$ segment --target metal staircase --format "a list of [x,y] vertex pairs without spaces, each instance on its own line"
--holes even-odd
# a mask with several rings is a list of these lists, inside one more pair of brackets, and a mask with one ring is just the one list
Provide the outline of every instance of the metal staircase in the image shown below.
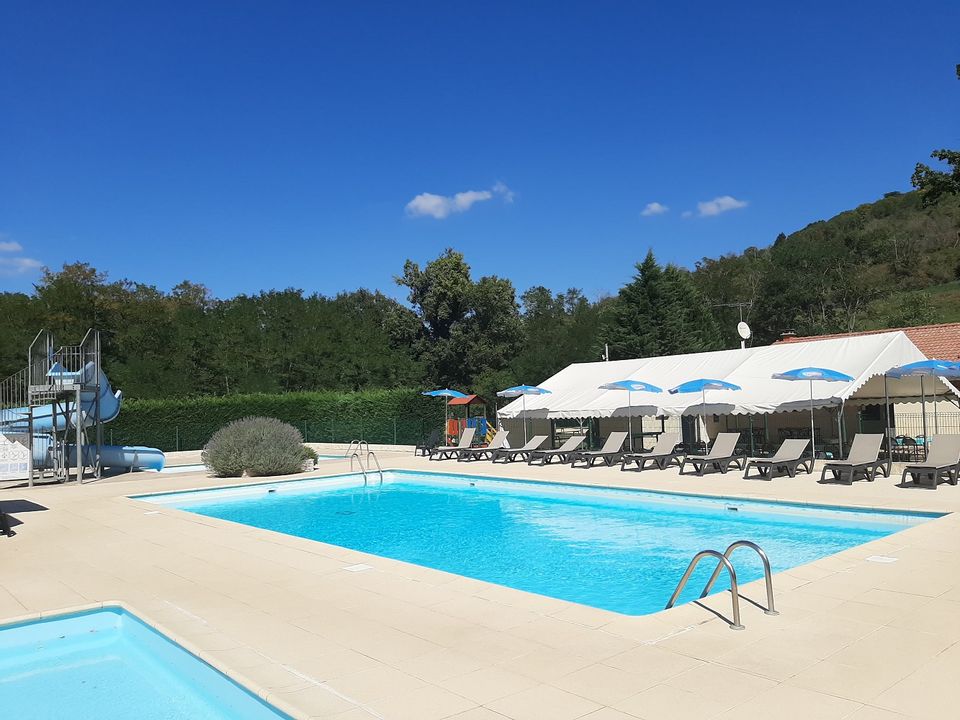
[[[27,476],[31,486],[38,475],[42,478],[48,473],[61,482],[68,480],[73,469],[77,480],[82,480],[88,469],[99,479],[103,441],[100,403],[102,375],[99,331],[90,329],[78,346],[56,346],[52,333],[45,330],[39,332],[29,347],[27,368],[0,382],[0,433],[14,437],[28,446],[29,456]],[[94,398],[91,405],[85,412],[81,398],[82,394]],[[35,421],[42,415],[44,425],[49,424],[49,429],[38,430]]]

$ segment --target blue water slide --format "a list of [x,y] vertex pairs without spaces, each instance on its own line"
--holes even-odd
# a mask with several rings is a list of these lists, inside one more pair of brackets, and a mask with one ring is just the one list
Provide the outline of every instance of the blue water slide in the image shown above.
[[[37,467],[46,467],[52,444],[52,433],[55,423],[58,433],[75,426],[78,420],[75,401],[59,403],[55,413],[53,404],[35,407],[33,413],[34,447],[34,462]],[[112,421],[119,415],[122,399],[122,391],[114,391],[106,375],[89,362],[81,371],[68,371],[56,362],[46,374],[62,383],[78,382],[87,385],[93,385],[94,373],[99,372],[100,421],[104,423]],[[101,447],[101,466],[112,468],[161,470],[164,466],[165,458],[164,453],[158,449],[139,446],[124,446],[106,445]],[[0,429],[7,433],[27,433],[28,408],[16,408],[0,411]],[[80,393],[80,418],[85,428],[95,424],[97,392],[92,389]],[[76,446],[68,445],[67,452],[71,465],[76,463]],[[88,447],[85,451],[85,464],[92,464],[95,449]]]

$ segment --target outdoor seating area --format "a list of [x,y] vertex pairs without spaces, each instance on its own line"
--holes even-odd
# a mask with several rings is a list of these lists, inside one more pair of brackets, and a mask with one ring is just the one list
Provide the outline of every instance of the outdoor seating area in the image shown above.
[[[935,488],[939,482],[958,483],[953,447],[959,435],[936,433],[928,443],[927,412],[922,413],[922,433],[914,436],[894,432],[896,404],[920,401],[924,409],[928,397],[959,399],[960,393],[949,381],[960,378],[960,362],[926,359],[901,331],[858,337],[855,342],[832,340],[619,362],[614,369],[607,362],[574,365],[537,386],[519,385],[497,393],[514,401],[498,410],[497,430],[491,437],[476,436],[474,428],[465,427],[458,444],[424,449],[431,459],[485,460],[508,463],[525,460],[528,465],[567,464],[574,468],[613,467],[632,472],[677,467],[681,474],[727,474],[732,467],[743,472],[743,478],[769,480],[820,471],[819,481],[846,484],[891,475],[893,463],[907,464],[903,478],[913,478],[908,485]],[[880,432],[850,431],[846,428],[853,407],[861,427],[866,407],[881,424]],[[720,377],[681,381],[666,391],[661,388],[682,377],[684,366],[712,368]],[[814,365],[785,370],[777,369],[799,353],[807,358],[843,366],[847,372]],[[462,401],[473,396],[446,389],[423,393]],[[582,430],[561,432],[556,421],[577,418]],[[660,430],[643,429],[643,417],[659,417]],[[730,429],[732,417],[749,416],[749,426]],[[665,418],[680,418],[681,432],[665,429]],[[626,369],[631,377],[611,381],[610,376]],[[799,412],[807,416],[806,427],[793,419]],[[649,451],[640,445],[648,437],[654,442]],[[508,439],[520,434],[524,441],[515,445]],[[935,411],[933,423],[935,432],[939,422]]]

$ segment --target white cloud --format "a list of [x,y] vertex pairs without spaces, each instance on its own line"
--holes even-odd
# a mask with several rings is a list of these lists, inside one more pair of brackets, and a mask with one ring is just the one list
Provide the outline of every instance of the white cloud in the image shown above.
[[728,194],[723,196],[719,196],[711,200],[697,203],[697,208],[699,216],[714,216],[731,210],[743,208],[747,206],[749,202],[736,199]]
[[2,257],[0,260],[0,275],[4,275],[8,276],[24,274],[31,271],[40,269],[43,265],[41,262],[35,259],[23,257],[12,258]]
[[19,252],[23,250],[22,246],[18,242],[6,240],[3,239],[4,236],[0,235],[0,252]]
[[694,213],[688,210],[681,213],[681,217],[684,218],[688,218],[692,217]]
[[641,216],[647,217],[659,215],[666,213],[670,210],[668,207],[658,202],[649,202],[641,212]]
[[457,193],[452,196],[446,196],[429,193],[422,193],[413,198],[406,206],[406,213],[412,217],[421,217],[428,216],[438,219],[443,219],[452,214],[463,213],[470,209],[474,204],[492,199],[495,195],[503,198],[504,202],[512,203],[515,195],[503,182],[498,182],[489,190],[471,190]]

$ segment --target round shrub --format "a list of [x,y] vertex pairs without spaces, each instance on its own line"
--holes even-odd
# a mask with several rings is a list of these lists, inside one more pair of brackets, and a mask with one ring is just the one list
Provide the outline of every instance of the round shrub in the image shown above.
[[292,474],[302,471],[305,460],[310,457],[310,449],[304,446],[301,432],[294,427],[275,418],[263,417],[249,417],[231,422],[214,433],[202,451],[202,460],[209,470],[218,477],[265,476]]

